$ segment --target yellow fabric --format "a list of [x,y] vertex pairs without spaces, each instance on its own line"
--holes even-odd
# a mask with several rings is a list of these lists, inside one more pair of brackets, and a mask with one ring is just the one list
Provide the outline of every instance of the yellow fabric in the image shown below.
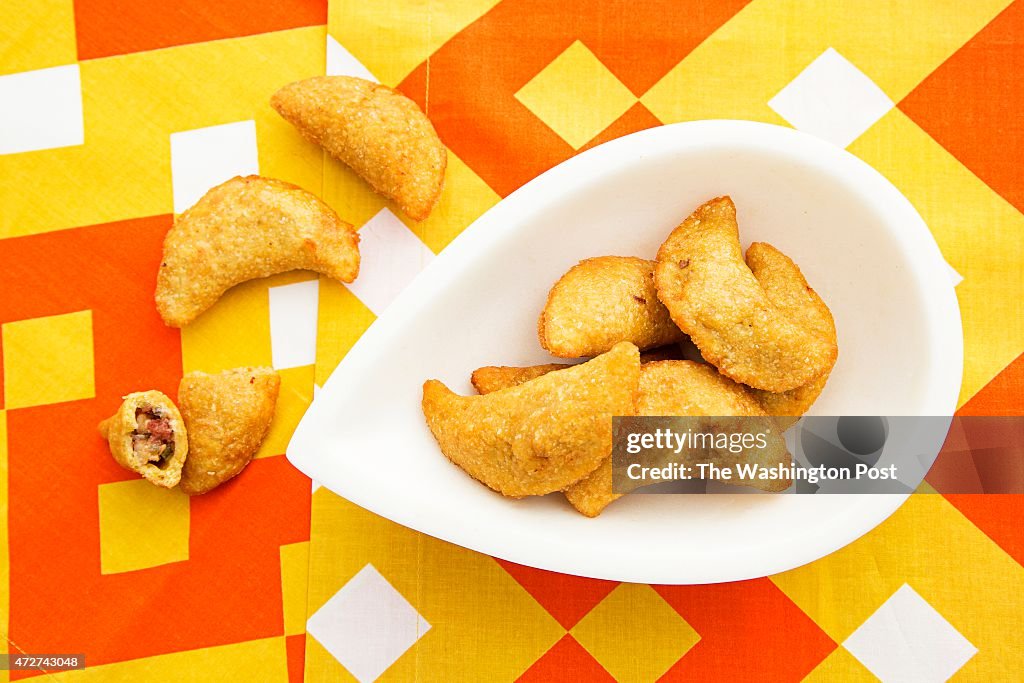
[[351,52],[384,84],[394,86],[431,54],[459,31],[497,4],[497,0],[384,0],[369,3],[358,0],[336,0],[329,3],[328,23],[332,35]]
[[637,584],[620,584],[578,623],[571,630],[572,635],[619,681],[637,682],[655,680],[700,640],[700,635],[649,586]]
[[130,571],[188,559],[189,553],[189,527],[190,513],[188,496],[177,489],[167,489],[154,486],[141,478],[127,481],[105,484],[98,486],[101,572],[107,574]]
[[[308,603],[309,614],[314,613],[353,576],[370,563],[431,623],[431,629],[387,670],[381,680],[404,681],[427,677],[438,680],[511,680],[524,671],[566,632],[503,568],[488,557],[409,530],[355,506],[324,489],[314,492],[310,573]],[[342,666],[322,648],[307,649],[307,681],[336,680]],[[460,653],[492,653],[488,656],[464,656]]]
[[305,633],[307,585],[307,574],[309,555],[309,545],[308,541],[286,545],[280,547],[283,604],[285,629],[285,635],[296,635]]
[[0,177],[24,180],[0,184],[0,238],[172,212],[169,134],[173,132],[250,119],[256,120],[260,172],[315,191],[321,186],[321,154],[269,107],[269,95],[284,83],[324,72],[324,29],[311,27],[87,61],[80,63],[86,136],[85,144],[35,153],[0,155]]
[[[837,642],[842,642],[895,591],[906,582],[979,649],[959,674],[966,680],[1009,680],[1018,675],[1018,655],[1024,651],[1024,634],[1011,626],[1024,611],[1024,569],[940,495],[917,495],[911,497],[891,518],[855,543],[809,565],[772,577],[773,582]],[[831,667],[836,664],[826,661],[821,666]]]
[[10,408],[47,404],[92,397],[95,392],[94,382],[92,324],[91,310],[12,322],[2,325],[5,405]]
[[4,26],[4,39],[0,47],[0,74],[21,72],[74,63],[77,59],[75,33],[73,0],[36,0],[30,3],[4,3],[0,8],[0,26]]
[[[577,150],[626,112],[638,100],[633,94],[582,42],[576,41],[516,93],[514,97]],[[587,102],[587,106],[582,108],[576,105],[581,102]]]
[[52,680],[62,683],[134,683],[138,681],[157,680],[168,683],[190,683],[197,680],[278,681],[287,681],[284,637],[278,637],[175,653],[86,668],[82,670],[50,673]]

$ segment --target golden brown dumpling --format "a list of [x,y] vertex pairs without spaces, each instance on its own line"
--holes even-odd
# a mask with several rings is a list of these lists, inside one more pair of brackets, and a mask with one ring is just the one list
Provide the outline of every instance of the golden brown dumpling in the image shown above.
[[190,453],[182,471],[181,489],[190,495],[206,493],[240,473],[249,463],[260,447],[271,425],[279,392],[280,378],[272,368],[238,368],[215,374],[192,372],[182,378],[179,388],[179,400],[182,415],[190,434]]

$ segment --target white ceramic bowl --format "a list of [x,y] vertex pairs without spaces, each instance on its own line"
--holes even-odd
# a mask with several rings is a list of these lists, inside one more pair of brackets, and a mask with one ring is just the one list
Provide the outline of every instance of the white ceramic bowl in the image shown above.
[[595,520],[579,516],[559,494],[516,501],[505,499],[477,483],[441,456],[420,411],[422,381],[438,377],[455,390],[470,393],[469,373],[482,364],[521,365],[551,361],[536,340],[536,320],[551,284],[570,267],[585,257],[612,254],[652,257],[668,233],[702,201],[727,193],[736,201],[742,242],[769,241],[794,258],[835,314],[841,354],[828,385],[812,412],[824,415],[949,415],[954,411],[962,373],[962,331],[956,298],[942,257],[926,225],[908,201],[876,171],[843,150],[795,130],[751,122],[705,121],[664,126],[626,136],[573,157],[516,191],[469,227],[412,283],[350,351],[305,415],[289,446],[288,457],[303,472],[345,498],[398,523],[466,547],[534,567],[598,578],[651,583],[706,583],[765,576],[813,561],[855,540],[889,516],[905,499],[897,495],[766,496],[732,495],[635,495],[616,502]]

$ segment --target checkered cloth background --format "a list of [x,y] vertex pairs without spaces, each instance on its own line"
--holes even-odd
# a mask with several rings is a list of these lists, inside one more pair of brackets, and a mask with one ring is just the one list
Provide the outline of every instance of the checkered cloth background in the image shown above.
[[[0,623],[9,653],[86,652],[88,670],[47,675],[55,680],[560,680],[945,680],[1014,680],[1024,661],[1024,501],[1018,496],[916,495],[873,533],[813,564],[761,580],[700,587],[647,586],[567,577],[500,561],[400,528],[310,483],[282,455],[297,420],[333,367],[400,290],[473,219],[538,173],[590,146],[646,127],[691,119],[742,118],[791,125],[847,148],[890,178],[923,214],[948,262],[964,320],[966,357],[961,414],[1019,414],[1024,408],[1024,186],[1018,166],[1024,150],[1020,73],[1024,73],[1024,1],[700,0],[377,0],[218,0],[14,0],[0,4],[0,382]],[[160,323],[152,299],[162,239],[173,218],[211,186],[233,175],[257,172],[295,183],[319,194],[361,231],[364,271],[352,286],[294,272],[235,288],[197,322],[178,332]],[[152,487],[114,465],[95,429],[128,391],[155,388],[173,394],[182,372],[271,363],[284,377],[273,433],[241,479],[199,499]],[[426,109],[450,152],[446,190],[430,220],[415,224],[299,135],[268,107],[268,95],[285,82],[324,73],[361,75],[400,89]]]

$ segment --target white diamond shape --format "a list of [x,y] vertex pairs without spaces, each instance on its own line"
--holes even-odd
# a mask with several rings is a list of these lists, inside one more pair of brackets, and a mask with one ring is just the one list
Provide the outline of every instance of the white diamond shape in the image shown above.
[[347,287],[378,317],[401,291],[435,257],[432,251],[388,209],[384,207],[359,230],[361,263],[359,277]]
[[255,120],[246,120],[226,124],[172,133],[170,137],[174,213],[180,213],[191,207],[211,188],[235,176],[259,174],[259,167]]
[[431,627],[411,605],[371,564],[367,564],[315,613],[307,621],[307,631],[359,681],[371,681],[376,679],[427,632]]
[[272,364],[275,369],[282,369],[315,364],[316,358],[317,317],[318,309],[319,280],[313,280],[268,288]]
[[0,76],[0,155],[84,144],[84,127],[79,64],[74,64]]
[[891,109],[895,104],[873,81],[833,48],[829,48],[769,101],[768,105],[797,129],[816,135],[841,147],[846,147]]
[[374,82],[379,82],[377,78],[352,54],[332,36],[328,34],[326,40],[326,75],[339,75],[359,77]]
[[946,681],[954,674],[977,652],[976,648],[914,590],[905,583],[842,643],[844,647],[867,668],[882,681],[912,681],[924,683]]

